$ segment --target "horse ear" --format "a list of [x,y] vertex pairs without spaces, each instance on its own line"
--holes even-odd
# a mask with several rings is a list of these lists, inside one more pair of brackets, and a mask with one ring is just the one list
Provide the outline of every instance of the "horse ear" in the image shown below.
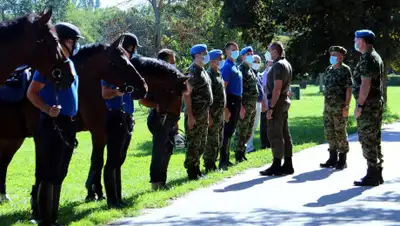
[[50,20],[52,16],[53,10],[52,12],[52,8],[49,8],[46,12],[46,10],[42,12],[40,17],[38,21],[42,24],[43,24],[43,25],[48,23]]

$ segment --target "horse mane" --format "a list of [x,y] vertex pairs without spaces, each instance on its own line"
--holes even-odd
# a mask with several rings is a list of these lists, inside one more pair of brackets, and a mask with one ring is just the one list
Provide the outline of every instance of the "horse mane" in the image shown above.
[[77,54],[71,57],[71,60],[76,61],[80,61],[87,58],[91,57],[93,55],[105,50],[108,46],[108,45],[100,43],[91,43],[93,44],[88,44],[81,46]]
[[34,13],[30,13],[20,17],[13,19],[5,21],[0,22],[0,42],[3,44],[8,44],[5,42],[8,42],[14,39],[15,37],[24,32],[25,27],[26,23],[34,23],[35,19],[39,17],[40,16]]
[[152,75],[157,76],[173,76],[176,78],[184,77],[184,75],[178,70],[172,66],[168,63],[158,59],[146,57],[138,55],[137,57],[131,59],[131,62],[139,72],[140,73]]

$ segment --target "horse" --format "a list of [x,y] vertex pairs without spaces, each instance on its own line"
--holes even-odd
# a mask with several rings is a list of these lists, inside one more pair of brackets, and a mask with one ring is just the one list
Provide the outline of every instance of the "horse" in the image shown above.
[[2,62],[0,69],[0,85],[3,84],[10,74],[18,67],[22,65],[27,65],[39,71],[52,81],[57,80],[63,86],[67,86],[71,84],[73,80],[73,76],[71,70],[70,61],[66,61],[66,56],[58,40],[54,27],[50,21],[52,14],[52,9],[44,11],[39,15],[34,13],[30,13],[18,18],[0,23],[0,62]]
[[[90,89],[83,91],[88,78],[93,77],[98,80],[103,79],[108,82],[115,84],[121,87],[126,86],[132,86],[137,96],[143,97],[147,91],[147,87],[144,80],[130,62],[126,56],[126,52],[122,50],[120,44],[123,36],[114,42],[111,46],[100,44],[94,44],[85,46],[72,58],[75,62],[77,72],[80,74],[80,83],[84,85],[79,86],[80,93],[91,92]],[[8,165],[16,151],[20,148],[25,138],[33,136],[37,150],[39,140],[37,132],[39,124],[40,111],[33,106],[26,97],[21,102],[15,103],[0,104],[0,120],[2,120],[2,126],[3,130],[0,130],[0,195],[0,201],[7,199],[5,193],[6,189],[5,184],[5,179]],[[36,167],[36,176],[38,171]],[[16,121],[8,121],[8,119]]]
[[[79,98],[79,105],[78,122],[81,126],[78,128],[78,132],[90,130],[93,145],[90,172],[86,184],[88,190],[87,201],[94,200],[96,194],[98,199],[103,199],[101,181],[101,173],[103,166],[103,155],[106,142],[105,120],[107,109],[101,94],[100,78],[93,76],[87,76],[80,71],[82,67],[76,67],[80,75]],[[12,127],[17,131],[5,134],[0,133],[0,197],[6,197],[6,188],[5,184],[6,178],[7,168],[13,157],[16,152],[21,146],[26,137],[34,137],[36,156],[39,151],[39,139],[36,132],[38,127],[39,117],[40,112],[26,99],[16,104],[3,107],[0,104],[0,120],[4,121],[5,128]],[[167,103],[165,104],[160,104],[160,112],[170,112],[179,116],[181,108],[181,94],[186,88],[185,82],[188,78],[167,63],[150,58],[142,57],[131,59],[132,64],[137,67],[138,71],[144,78],[148,86],[148,92],[154,93],[156,103]],[[86,71],[97,70],[98,64],[93,63],[91,67],[86,67]],[[32,187],[32,203],[35,203],[36,185]],[[37,213],[33,207],[33,219]],[[36,184],[38,183],[38,178],[36,178]],[[78,52],[78,56],[82,53]]]

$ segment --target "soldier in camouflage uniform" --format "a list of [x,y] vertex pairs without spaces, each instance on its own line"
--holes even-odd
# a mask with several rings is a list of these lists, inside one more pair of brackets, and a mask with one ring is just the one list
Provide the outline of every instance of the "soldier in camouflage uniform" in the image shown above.
[[[342,62],[347,52],[345,48],[338,46],[333,46],[329,48],[330,58],[330,66],[325,70],[324,83],[325,88],[324,95],[324,133],[329,146],[328,150],[330,154],[329,158],[325,163],[319,164],[323,168],[336,167],[336,169],[343,169],[347,167],[346,160],[346,155],[349,150],[349,146],[347,138],[347,126],[349,106],[351,98],[351,89],[352,85],[351,76],[351,68]],[[338,151],[339,153],[339,162],[338,159]]]
[[253,48],[249,46],[242,49],[240,53],[242,59],[242,63],[240,64],[239,69],[243,76],[243,86],[242,103],[242,107],[240,112],[240,116],[237,128],[235,135],[236,146],[235,153],[235,158],[237,163],[247,160],[245,156],[246,144],[250,138],[252,134],[252,130],[254,125],[256,113],[256,105],[258,97],[258,90],[257,86],[258,78],[252,69],[251,66],[254,60],[253,57]]
[[384,72],[384,67],[383,62],[380,56],[373,47],[375,36],[373,32],[369,30],[360,30],[355,32],[355,49],[362,54],[361,58],[354,71],[352,76],[353,82],[353,95],[357,102],[354,114],[357,121],[357,126],[359,138],[362,148],[364,157],[367,161],[368,168],[366,176],[359,181],[354,182],[354,186],[376,186],[383,183],[382,170],[383,156],[381,150],[381,132],[383,108],[383,96],[381,88],[382,84],[381,80]]
[[222,59],[223,54],[222,50],[213,50],[209,52],[210,58],[210,66],[207,72],[211,78],[212,84],[212,88],[213,102],[210,108],[210,125],[208,129],[207,144],[203,157],[205,167],[207,172],[213,171],[217,169],[216,165],[216,161],[218,154],[218,152],[222,145],[223,133],[224,119],[225,115],[226,99],[224,83],[219,70],[223,67],[224,62]]
[[189,74],[189,84],[191,88],[191,95],[184,95],[185,107],[186,105],[185,114],[185,129],[187,136],[187,150],[184,165],[187,170],[189,180],[196,180],[201,177],[200,164],[200,157],[203,153],[206,145],[209,122],[209,109],[213,101],[211,86],[211,80],[204,67],[210,60],[207,50],[207,46],[203,44],[199,44],[192,47],[190,51],[193,61],[188,70]]

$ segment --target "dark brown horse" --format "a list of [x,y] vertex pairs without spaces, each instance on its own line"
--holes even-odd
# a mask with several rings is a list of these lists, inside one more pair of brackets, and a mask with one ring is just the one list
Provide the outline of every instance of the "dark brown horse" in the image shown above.
[[0,71],[0,84],[3,84],[4,82],[13,71],[17,67],[25,64],[39,71],[53,81],[54,76],[61,76],[61,81],[62,85],[67,85],[71,82],[73,78],[70,65],[67,61],[57,37],[53,26],[50,21],[52,14],[52,9],[39,15],[32,13],[16,19],[2,22],[0,25],[0,60],[1,64]]
[[[88,193],[88,199],[94,199],[96,194],[98,198],[102,198],[101,173],[103,166],[103,155],[106,142],[105,119],[107,110],[104,101],[101,96],[100,78],[95,76],[87,76],[86,71],[90,73],[93,69],[97,73],[102,73],[97,68],[99,64],[93,64],[89,67],[81,63],[81,67],[77,67],[78,74],[80,75],[79,96],[79,117],[82,121],[84,126],[79,131],[89,130],[92,136],[92,142],[93,146],[91,167],[87,181]],[[14,132],[5,134],[0,132],[0,196],[6,194],[6,189],[5,185],[7,168],[17,150],[20,148],[25,138],[33,136],[36,147],[36,153],[40,152],[38,144],[39,140],[36,133],[39,120],[39,110],[34,107],[27,99],[21,102],[4,106],[0,105],[0,123],[4,123],[4,128],[13,127]],[[145,79],[148,86],[148,91],[154,94],[155,101],[160,103],[160,111],[165,112],[170,112],[179,115],[181,107],[181,92],[186,89],[185,83],[188,78],[184,76],[177,70],[166,63],[150,58],[140,57],[135,58],[131,61],[140,73]],[[77,56],[82,54],[80,51]]]
[[[130,62],[126,56],[125,52],[120,45],[122,39],[120,38],[110,46],[100,44],[84,46],[77,55],[73,57],[77,71],[80,76],[80,93],[84,94],[88,92],[95,95],[90,89],[98,85],[101,78],[109,82],[120,86],[129,85],[135,89],[135,95],[142,97],[147,93],[145,81]],[[18,103],[0,104],[0,116],[2,127],[0,131],[0,194],[5,194],[5,179],[7,167],[13,156],[23,142],[24,138],[34,136],[35,146],[39,141],[37,135],[39,112],[26,98]],[[89,88],[87,84],[93,84]],[[98,98],[101,98],[101,94],[98,94]],[[16,120],[12,122],[8,120]]]

